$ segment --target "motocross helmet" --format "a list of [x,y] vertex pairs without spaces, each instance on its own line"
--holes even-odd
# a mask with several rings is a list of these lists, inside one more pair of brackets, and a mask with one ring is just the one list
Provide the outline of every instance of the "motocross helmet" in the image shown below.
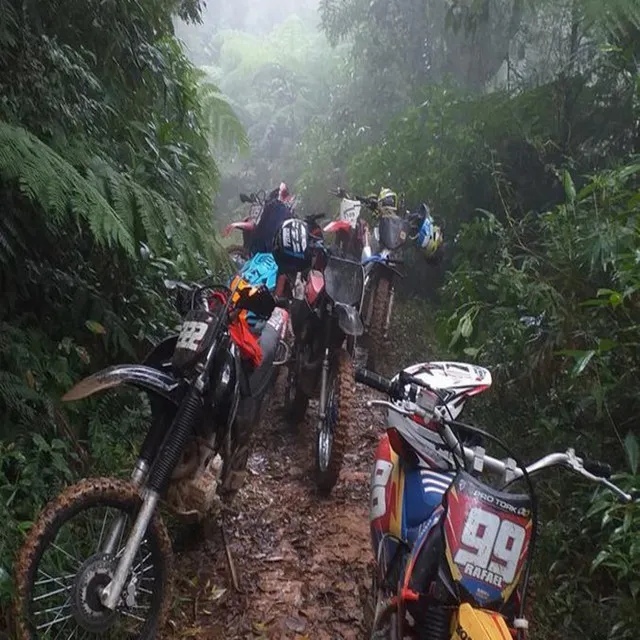
[[417,240],[417,246],[425,258],[432,259],[443,243],[443,235],[439,226],[435,224],[426,205],[422,205],[426,212],[424,219],[418,233]]
[[293,273],[304,270],[309,267],[311,260],[311,254],[308,239],[308,229],[305,222],[296,218],[290,218],[285,220],[278,231],[275,236],[272,252],[280,273]]
[[377,198],[378,202],[378,208],[382,216],[383,215],[396,215],[398,207],[398,197],[395,192],[387,188],[382,188]]

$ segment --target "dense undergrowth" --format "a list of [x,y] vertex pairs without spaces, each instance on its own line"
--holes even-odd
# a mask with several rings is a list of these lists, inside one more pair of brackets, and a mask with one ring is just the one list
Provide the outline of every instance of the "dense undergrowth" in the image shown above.
[[43,3],[1,0],[0,9],[0,463],[0,630],[7,622],[14,554],[39,509],[64,485],[87,473],[124,473],[133,456],[146,414],[144,405],[136,395],[118,394],[63,407],[60,396],[82,377],[116,361],[139,361],[155,340],[166,335],[176,322],[162,278],[185,277],[223,269],[212,228],[212,198],[219,175],[210,151],[217,142],[244,144],[242,128],[213,86],[202,83],[202,74],[188,61],[173,34],[172,17],[178,14],[189,21],[199,18],[199,2],[150,0],[134,3],[92,2],[88,8],[63,0]]

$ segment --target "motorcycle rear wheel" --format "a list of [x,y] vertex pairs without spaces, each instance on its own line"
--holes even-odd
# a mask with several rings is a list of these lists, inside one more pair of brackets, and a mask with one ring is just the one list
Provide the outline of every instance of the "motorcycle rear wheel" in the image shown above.
[[335,359],[332,365],[329,377],[325,415],[325,419],[316,431],[315,454],[315,475],[316,483],[320,491],[326,494],[330,493],[338,480],[347,443],[348,426],[356,416],[354,390],[355,382],[353,362],[346,350],[341,349],[334,355]]
[[[113,613],[99,603],[98,590],[107,584],[113,574],[116,554],[101,553],[100,549],[115,518],[107,522],[108,510],[101,521],[82,528],[81,517],[91,510],[110,509],[128,518],[117,550],[122,550],[141,503],[140,495],[131,483],[111,478],[91,478],[69,487],[48,504],[38,517],[18,555],[15,567],[16,595],[14,606],[18,640],[55,637],[66,628],[64,638],[79,631],[84,637],[117,638],[133,637],[143,640],[156,638],[165,621],[170,603],[172,561],[171,544],[163,523],[157,514],[153,517],[142,545],[135,557],[131,577],[124,587],[121,602]],[[87,534],[89,530],[100,535],[96,548]],[[149,605],[145,616],[139,603],[147,600]],[[42,589],[47,583],[51,585],[51,592]],[[61,546],[69,542],[71,546],[66,550]],[[61,605],[54,607],[56,595]],[[134,631],[135,624],[142,627]],[[65,526],[70,528],[65,536]]]

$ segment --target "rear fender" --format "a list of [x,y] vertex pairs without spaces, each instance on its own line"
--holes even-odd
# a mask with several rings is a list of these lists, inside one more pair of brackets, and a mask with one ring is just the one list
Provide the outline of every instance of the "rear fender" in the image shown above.
[[141,365],[116,365],[102,370],[80,381],[61,398],[65,402],[81,400],[101,391],[127,385],[149,391],[166,399],[176,405],[180,403],[183,394],[184,384],[172,375],[149,366]]
[[346,335],[355,336],[361,336],[365,330],[359,313],[355,307],[339,303],[335,303],[339,326]]
[[244,231],[253,231],[256,226],[255,222],[251,221],[243,221],[241,222],[235,222],[230,224],[226,226],[222,233],[222,237],[226,237],[231,234],[231,232],[237,229]]
[[329,223],[323,228],[323,232],[328,233],[335,233],[339,231],[351,231],[353,227],[349,222],[337,220]]

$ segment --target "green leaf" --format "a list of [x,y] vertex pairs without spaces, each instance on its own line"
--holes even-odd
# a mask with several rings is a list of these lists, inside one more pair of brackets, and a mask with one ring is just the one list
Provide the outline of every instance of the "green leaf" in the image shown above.
[[590,350],[583,353],[578,359],[571,371],[571,375],[576,377],[580,375],[584,370],[592,359],[596,352],[595,350]]
[[48,451],[50,448],[49,444],[45,440],[40,434],[36,433],[31,437],[34,443],[40,451]]
[[465,315],[460,322],[460,334],[465,338],[469,338],[473,331],[473,324],[469,316]]
[[563,184],[566,196],[569,203],[574,203],[576,198],[576,193],[575,186],[571,177],[569,173],[565,170],[563,174]]
[[630,431],[625,438],[624,443],[624,447],[632,474],[637,475],[640,455],[640,450],[636,436]]
[[107,333],[106,330],[102,324],[96,321],[92,320],[87,320],[84,325],[95,335],[104,335]]

